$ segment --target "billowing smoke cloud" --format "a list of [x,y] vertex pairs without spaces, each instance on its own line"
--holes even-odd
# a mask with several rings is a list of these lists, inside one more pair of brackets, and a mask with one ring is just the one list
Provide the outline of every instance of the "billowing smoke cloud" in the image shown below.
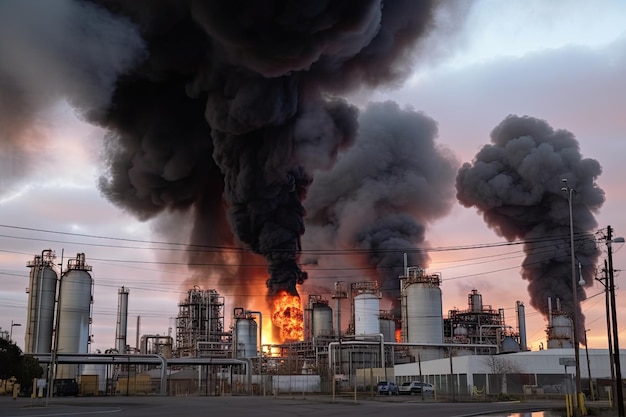
[[296,286],[308,277],[299,265],[300,239],[304,231],[304,198],[312,179],[312,169],[330,167],[339,151],[355,142],[357,109],[335,95],[356,86],[391,83],[408,74],[412,48],[431,25],[435,3],[404,1],[357,1],[275,3],[252,1],[229,3],[218,1],[142,2],[101,1],[110,11],[127,16],[139,25],[149,55],[142,65],[119,79],[107,116],[94,119],[112,130],[110,169],[100,188],[113,201],[145,218],[164,210],[194,206],[195,224],[192,244],[229,241],[222,227],[224,206],[236,242],[242,242],[266,260],[270,274],[267,284],[271,296],[283,289],[296,296]]
[[[508,240],[523,239],[526,256],[522,265],[522,275],[529,283],[530,302],[533,307],[547,315],[547,301],[549,297],[561,299],[563,311],[577,311],[579,335],[584,333],[584,318],[579,305],[573,306],[572,275],[570,249],[570,225],[568,195],[563,191],[561,179],[567,179],[569,186],[575,190],[572,201],[574,231],[576,236],[575,255],[582,266],[582,275],[587,285],[592,285],[599,252],[590,234],[597,226],[594,214],[602,205],[605,199],[603,190],[598,187],[596,180],[601,173],[599,162],[581,156],[578,142],[572,133],[564,130],[555,130],[544,121],[530,117],[509,116],[491,132],[492,145],[485,145],[478,153],[471,164],[466,162],[458,172],[456,184],[458,200],[466,207],[475,207],[494,231]],[[586,299],[583,287],[576,286],[578,301]]]
[[137,63],[143,55],[143,43],[135,26],[128,20],[112,14],[92,4],[66,0],[47,2],[15,0],[3,0],[0,4],[0,147],[3,186],[0,193],[11,187],[13,181],[17,182],[27,176],[31,168],[41,162],[44,137],[47,133],[44,116],[56,102],[63,99],[69,101],[72,105],[93,113],[103,112],[109,102],[117,77]]
[[428,267],[428,253],[415,250],[424,246],[426,227],[430,222],[447,214],[454,201],[453,183],[458,164],[450,152],[436,143],[437,126],[434,120],[409,108],[403,109],[393,102],[371,104],[359,118],[360,131],[358,140],[354,147],[340,157],[332,171],[317,173],[306,200],[307,218],[307,231],[304,241],[305,249],[317,250],[333,248],[339,252],[328,255],[308,255],[307,261],[323,268],[333,267],[348,259],[348,263],[362,265],[365,272],[360,271],[349,281],[362,281],[368,278],[378,280],[385,297],[394,302],[399,298],[399,276],[403,271],[403,254],[408,253],[409,266]]
[[[353,89],[395,85],[410,74],[416,48],[433,27],[435,13],[442,7],[439,1],[383,0],[290,1],[154,0],[62,0],[50,5],[28,0],[8,0],[1,3],[1,65],[3,108],[17,105],[4,115],[16,129],[29,125],[37,110],[59,95],[69,100],[85,119],[107,129],[105,169],[98,186],[110,201],[145,220],[164,213],[193,222],[191,245],[243,245],[264,258],[271,275],[267,283],[270,296],[284,290],[296,296],[296,286],[308,277],[298,264],[304,230],[304,200],[316,169],[330,169],[339,153],[354,144],[358,128],[358,110],[339,96]],[[234,255],[216,251],[208,256],[194,252],[189,258],[190,265],[220,263]],[[246,278],[240,271],[224,270],[223,279]],[[370,242],[372,248],[390,244],[384,239]],[[391,223],[403,220],[396,216],[385,221]]]

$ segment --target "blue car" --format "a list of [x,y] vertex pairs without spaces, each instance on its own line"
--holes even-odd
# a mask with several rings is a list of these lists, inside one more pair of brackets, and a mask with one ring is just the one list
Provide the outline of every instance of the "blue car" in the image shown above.
[[379,381],[377,387],[377,393],[380,395],[398,395],[399,393],[399,389],[397,385],[395,383],[387,381]]

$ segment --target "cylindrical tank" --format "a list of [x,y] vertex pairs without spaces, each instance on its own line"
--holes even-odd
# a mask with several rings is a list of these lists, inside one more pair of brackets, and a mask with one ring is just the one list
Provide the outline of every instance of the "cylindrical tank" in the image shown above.
[[395,321],[390,319],[383,319],[381,318],[379,322],[380,326],[380,332],[383,336],[385,342],[396,342],[396,330]]
[[[92,268],[84,263],[84,254],[78,254],[76,259],[69,262],[67,271],[63,274],[60,284],[58,328],[58,341],[56,346],[58,353],[88,353],[90,338],[91,312],[93,281],[89,272]],[[57,373],[59,379],[68,378],[76,378],[77,369],[74,365],[59,366]]]
[[247,317],[236,318],[235,326],[237,349],[237,357],[241,357],[250,358],[258,356],[257,353],[257,324],[254,319]]
[[380,301],[377,294],[367,293],[363,293],[354,297],[355,325],[355,335],[364,335],[379,334],[380,330],[379,321],[379,307]]
[[441,290],[439,286],[428,283],[415,282],[408,285],[405,289],[407,308],[406,306],[407,316],[404,318],[407,322],[407,341],[410,343],[443,343],[443,322]]
[[120,354],[126,354],[127,334],[127,325],[128,305],[128,301],[129,291],[126,287],[121,287],[118,291],[118,305],[116,329],[116,345],[117,349]]
[[27,266],[31,268],[30,275],[27,324],[25,336],[25,353],[50,353],[52,346],[52,339],[54,324],[54,317],[58,276],[53,268],[54,253],[50,250],[44,250],[41,256],[35,256],[33,261],[28,262]]
[[552,317],[552,325],[549,332],[548,342],[548,348],[569,348],[573,347],[572,338],[572,323],[569,317],[562,315],[556,315]]
[[328,336],[333,334],[333,321],[332,310],[327,304],[321,303],[314,303],[312,307],[312,326],[311,333],[313,337],[320,336]]
[[474,288],[468,296],[468,300],[469,308],[472,312],[481,312],[483,307],[482,302],[482,295],[475,289]]

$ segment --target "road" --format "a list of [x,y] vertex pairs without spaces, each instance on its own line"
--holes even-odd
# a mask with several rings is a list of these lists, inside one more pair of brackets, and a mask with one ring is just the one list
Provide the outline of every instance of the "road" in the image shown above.
[[355,401],[345,398],[335,400],[330,396],[301,397],[259,397],[249,396],[211,397],[151,397],[101,397],[51,398],[45,407],[45,399],[39,400],[23,398],[0,397],[0,417],[110,416],[115,417],[180,417],[213,416],[240,417],[248,416],[261,417],[303,417],[310,416],[333,417],[374,417],[378,416],[393,417],[423,416],[436,417],[459,417],[493,413],[546,410],[556,408],[562,408],[562,402],[546,401],[481,403],[444,403],[402,398],[379,398]]

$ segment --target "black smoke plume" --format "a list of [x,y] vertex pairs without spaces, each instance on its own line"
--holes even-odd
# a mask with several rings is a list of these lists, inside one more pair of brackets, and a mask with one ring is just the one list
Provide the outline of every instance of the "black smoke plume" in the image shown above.
[[[287,1],[247,0],[228,1],[218,0],[60,0],[52,3],[29,0],[6,0],[0,3],[0,66],[0,122],[6,114],[12,124],[10,133],[30,125],[38,110],[63,97],[87,120],[107,129],[105,169],[98,186],[110,201],[145,220],[168,212],[193,224],[191,245],[243,245],[265,259],[271,276],[267,282],[271,296],[282,290],[297,294],[296,285],[307,279],[299,264],[305,212],[303,204],[315,170],[331,168],[338,154],[354,143],[358,129],[358,110],[340,96],[354,89],[397,85],[410,74],[419,41],[425,39],[433,27],[436,12],[444,7],[440,1],[382,0]],[[246,274],[224,269],[223,279],[244,278]],[[196,252],[188,258],[191,267],[207,258]],[[226,255],[216,252],[207,256],[220,264]],[[0,140],[14,144],[21,142],[0,134]]]
[[96,1],[97,4],[136,23],[146,45],[147,59],[118,79],[110,107],[104,117],[91,119],[112,130],[109,172],[101,182],[101,190],[113,201],[145,218],[164,210],[194,208],[195,222],[206,230],[194,230],[192,243],[211,242],[221,220],[218,212],[225,208],[234,238],[265,258],[271,278],[267,281],[270,296],[283,289],[297,296],[296,286],[308,277],[298,264],[304,230],[304,199],[312,179],[312,170],[331,166],[338,152],[354,143],[357,130],[357,110],[337,95],[358,86],[388,85],[407,75],[416,42],[430,29],[435,2],[352,0],[328,2],[308,1],[203,1]]
[[[522,265],[522,276],[528,283],[531,305],[547,316],[547,298],[560,298],[564,310],[578,314],[578,334],[583,334],[585,327],[580,305],[573,306],[572,275],[570,249],[570,224],[568,194],[562,190],[562,179],[567,179],[567,184],[575,190],[572,201],[574,230],[576,238],[575,256],[582,266],[581,274],[588,286],[593,284],[596,263],[600,254],[591,234],[597,226],[594,215],[605,201],[603,190],[595,183],[602,170],[598,162],[581,156],[578,142],[572,133],[565,130],[555,130],[544,120],[510,115],[491,132],[491,145],[485,145],[477,154],[472,163],[464,163],[458,173],[456,183],[458,201],[466,207],[475,207],[495,233],[509,240],[523,239],[526,256]],[[576,286],[578,302],[586,298],[584,288]]]
[[307,233],[304,238],[305,249],[336,249],[340,254],[309,256],[306,262],[326,268],[333,267],[338,269],[343,260],[364,268],[349,281],[362,281],[366,278],[377,280],[385,298],[391,301],[395,311],[399,293],[399,277],[403,272],[403,254],[407,253],[409,266],[427,267],[429,260],[427,253],[416,250],[424,247],[426,226],[430,223],[448,213],[454,201],[454,179],[458,163],[449,150],[435,143],[438,131],[436,122],[427,116],[410,108],[402,109],[394,102],[372,103],[359,117],[360,133],[356,145],[340,156],[333,170],[316,174],[305,204],[307,211]]

